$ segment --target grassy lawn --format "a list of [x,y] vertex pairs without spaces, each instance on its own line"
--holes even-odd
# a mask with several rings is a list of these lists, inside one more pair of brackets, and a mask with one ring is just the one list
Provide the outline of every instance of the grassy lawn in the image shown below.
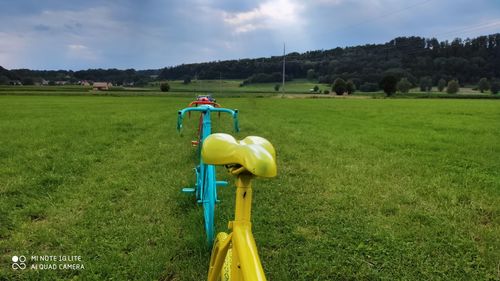
[[[319,99],[221,98],[219,102],[226,107],[239,109],[241,131],[236,137],[255,135],[266,137],[275,145],[278,155],[279,175],[275,179],[257,180],[254,185],[253,230],[268,280],[499,280],[500,255],[500,102],[495,100],[376,99]],[[186,119],[184,135],[180,137],[175,130],[177,111],[189,102],[190,98],[69,96],[15,96],[1,95],[0,100],[0,280],[204,280],[208,268],[209,252],[203,233],[202,211],[191,196],[180,193],[180,188],[194,183],[195,150],[189,146],[195,133],[196,118]],[[12,255],[81,255],[85,270],[11,270]],[[231,185],[220,190],[221,201],[216,210],[217,230],[224,230],[233,213],[235,188]],[[232,132],[230,118],[224,116],[214,120],[214,131]],[[219,178],[231,180],[221,167],[218,171]]]
[[[200,80],[196,81],[193,81],[189,84],[185,84],[181,81],[169,81],[173,91],[194,91],[202,89],[205,91],[216,93],[224,93],[231,92],[236,93],[281,93],[281,89],[277,92],[275,91],[274,86],[277,84],[281,85],[281,83],[255,83],[250,84],[240,87],[241,80]],[[330,90],[331,86],[327,84],[322,84],[302,79],[298,79],[291,81],[287,81],[285,85],[285,89],[287,93],[307,93],[317,85],[321,91],[326,90]]]

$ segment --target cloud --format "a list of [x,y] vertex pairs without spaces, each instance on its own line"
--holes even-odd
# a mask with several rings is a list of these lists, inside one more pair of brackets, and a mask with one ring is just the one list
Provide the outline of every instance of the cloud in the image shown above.
[[69,59],[86,60],[92,60],[94,61],[99,59],[98,55],[88,47],[84,45],[80,44],[71,44],[67,45],[67,55]]
[[0,65],[9,67],[16,66],[23,66],[25,54],[28,50],[26,49],[30,46],[28,38],[15,33],[0,32]]
[[174,1],[153,0],[141,1],[132,0],[110,1],[88,0],[61,1],[55,0],[21,0],[17,1],[0,1],[0,65],[8,68],[73,69],[107,67],[128,68],[157,68],[184,63],[279,55],[285,41],[288,52],[324,49],[362,44],[387,42],[397,36],[436,36],[441,40],[457,37],[473,37],[483,34],[498,32],[498,17],[500,6],[494,1],[481,0],[474,2],[445,0],[441,1],[419,0],[404,1],[392,0],[225,0],[196,0]]
[[303,5],[297,2],[290,0],[270,0],[260,4],[255,8],[251,10],[242,12],[223,12],[224,22],[232,27],[235,33],[244,33],[260,29],[277,30],[285,28],[294,29],[301,29],[305,23],[301,13],[304,9]]

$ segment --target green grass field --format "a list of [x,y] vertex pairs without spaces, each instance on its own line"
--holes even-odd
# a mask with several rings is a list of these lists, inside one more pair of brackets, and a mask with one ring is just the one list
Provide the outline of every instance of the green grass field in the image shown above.
[[[241,130],[237,137],[256,135],[266,137],[275,145],[278,155],[279,175],[276,179],[257,180],[254,184],[253,228],[263,266],[269,280],[499,280],[500,274],[500,102],[495,100],[377,99],[321,99],[225,98],[217,99],[223,106],[239,109]],[[181,193],[180,188],[194,183],[193,168],[197,160],[190,142],[195,133],[196,117],[186,121],[183,137],[175,131],[177,110],[182,108],[192,99],[179,97],[21,96],[2,95],[0,99],[0,280],[204,280],[208,267],[209,251],[204,239],[201,210],[192,197]],[[11,270],[12,255],[81,255],[85,270]],[[221,203],[217,207],[217,230],[224,230],[232,217],[235,189],[230,186],[220,190]],[[231,132],[231,123],[228,117],[214,120],[214,131]],[[221,167],[218,178],[231,180]]]

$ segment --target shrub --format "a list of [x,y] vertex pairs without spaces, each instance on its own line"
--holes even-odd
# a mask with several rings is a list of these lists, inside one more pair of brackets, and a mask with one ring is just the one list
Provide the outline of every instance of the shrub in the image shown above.
[[422,77],[421,77],[419,85],[420,86],[420,90],[425,92],[429,92],[431,90],[432,86],[432,79],[430,77],[426,76]]
[[446,82],[442,77],[438,82],[438,83],[437,87],[439,92],[442,92],[446,86]]
[[343,95],[344,92],[346,92],[346,85],[347,87],[345,80],[344,80],[341,78],[336,78],[332,86],[332,91],[333,91],[338,95]]
[[460,86],[457,80],[451,80],[448,82],[447,89],[447,93],[452,94],[454,94],[458,92]]
[[383,77],[379,84],[380,86],[386,94],[386,96],[392,96],[396,91],[396,87],[398,80],[395,76],[391,75],[386,75],[388,76]]
[[279,90],[281,86],[280,84],[275,84],[274,89],[276,92],[279,91]]
[[319,88],[316,84],[313,89],[314,92],[318,92],[319,90]]
[[349,95],[355,92],[356,88],[356,86],[353,82],[352,80],[348,80],[346,84],[346,90]]
[[329,94],[329,90],[325,90],[324,89],[323,94]]
[[500,89],[500,81],[496,80],[492,81],[490,88],[491,93],[495,95],[498,94],[498,93]]
[[483,93],[490,88],[490,84],[486,78],[481,78],[478,83],[478,88],[482,94]]
[[412,85],[408,80],[406,77],[403,77],[397,84],[397,89],[402,93],[408,93]]
[[189,76],[185,76],[183,80],[183,84],[187,84],[191,83],[191,77]]
[[168,82],[164,82],[160,83],[160,90],[163,92],[168,92],[170,90],[170,86]]

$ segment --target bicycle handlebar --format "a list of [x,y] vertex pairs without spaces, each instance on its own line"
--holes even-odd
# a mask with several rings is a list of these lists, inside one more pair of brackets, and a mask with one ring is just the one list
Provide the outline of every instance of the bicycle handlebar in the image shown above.
[[236,109],[233,110],[225,108],[218,108],[210,106],[199,106],[197,107],[189,107],[178,111],[177,127],[177,131],[180,133],[182,129],[182,124],[184,115],[188,112],[194,111],[203,112],[219,112],[231,114],[233,118],[233,123],[235,132],[239,132],[238,115],[238,110]]

